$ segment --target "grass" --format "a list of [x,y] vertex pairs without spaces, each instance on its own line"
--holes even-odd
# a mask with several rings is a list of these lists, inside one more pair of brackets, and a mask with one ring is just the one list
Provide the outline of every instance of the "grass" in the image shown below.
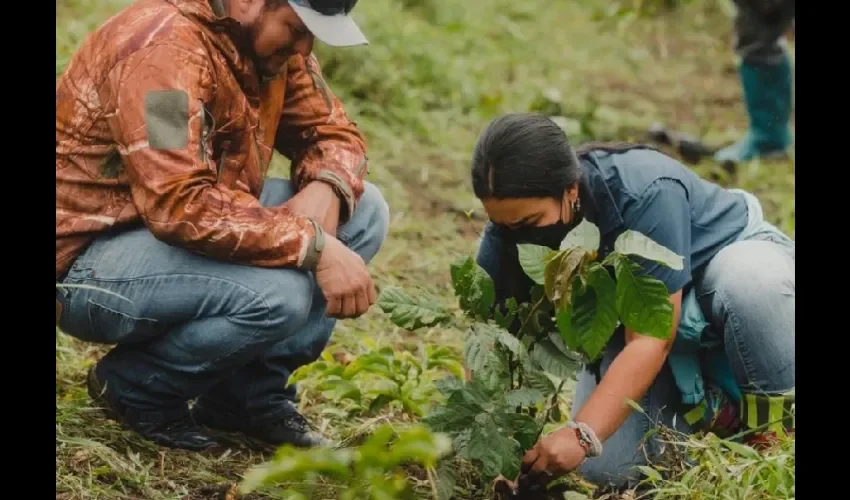
[[[367,136],[371,162],[370,180],[383,189],[393,213],[389,238],[371,268],[378,285],[420,286],[449,305],[452,301],[448,269],[455,257],[474,252],[483,217],[469,186],[467,171],[471,146],[487,119],[506,111],[540,110],[563,117],[572,140],[599,139],[641,140],[647,127],[657,120],[720,145],[742,135],[747,125],[731,49],[731,22],[722,4],[691,2],[674,11],[638,19],[599,12],[600,2],[588,0],[566,2],[489,0],[372,0],[359,4],[355,13],[372,44],[366,47],[332,50],[317,43],[317,53],[331,84]],[[137,498],[154,499],[235,498],[229,489],[249,468],[270,458],[239,446],[216,458],[159,448],[139,440],[91,407],[84,388],[85,371],[104,351],[101,347],[86,345],[56,332],[56,479],[57,499]],[[348,363],[383,346],[421,361],[439,345],[459,359],[462,332],[436,328],[414,336],[397,329],[376,309],[359,319],[339,323],[324,360],[302,371],[302,408],[329,436],[354,443],[380,423],[401,423],[412,418],[393,405],[367,418],[357,410],[374,398],[368,374],[351,382],[362,389],[360,399],[345,399],[340,388],[321,387],[321,368]],[[700,455],[699,466],[652,485],[660,498],[788,498],[781,488],[793,487],[794,442],[790,439],[766,458],[741,455],[710,438],[685,440]],[[762,199],[767,217],[793,236],[795,227],[795,180],[793,163],[749,164],[732,175],[706,160],[693,168],[721,183],[750,190]],[[57,4],[57,75],[86,34],[129,2],[125,0],[67,0]],[[458,498],[479,498],[472,475],[458,482]],[[430,381],[427,376],[414,400],[427,407]],[[412,475],[424,492],[430,491],[426,473]],[[334,485],[322,483],[324,494],[310,498],[334,498]],[[279,498],[282,493],[271,488],[255,497]],[[277,157],[274,173],[283,175],[288,165]]]

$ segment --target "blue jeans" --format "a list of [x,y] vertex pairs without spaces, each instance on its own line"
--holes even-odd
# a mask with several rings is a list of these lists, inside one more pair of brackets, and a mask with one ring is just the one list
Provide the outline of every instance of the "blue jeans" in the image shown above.
[[[736,242],[722,249],[706,266],[694,283],[698,297],[712,326],[713,335],[723,346],[741,391],[774,394],[791,390],[795,384],[795,268],[794,245],[790,240]],[[680,393],[669,366],[665,365],[639,404],[647,415],[633,412],[616,432],[604,442],[603,453],[600,457],[590,458],[579,468],[582,475],[597,485],[611,484],[620,488],[640,477],[634,466],[646,464],[646,454],[651,458],[658,456],[662,444],[653,436],[642,446],[642,441],[650,429],[660,424],[687,434],[694,432],[685,421]],[[495,227],[487,226],[476,261],[494,280],[498,301],[528,292],[533,283],[524,276],[516,256],[516,247],[504,241]],[[588,370],[579,372],[572,410],[574,418],[597,385],[596,376]],[[624,334],[621,328],[612,338],[602,356],[600,374],[603,378],[607,369],[624,346]]]
[[[326,301],[311,272],[289,269],[271,269],[218,261],[159,241],[144,227],[98,238],[76,259],[63,283],[96,286],[124,296],[129,300],[86,288],[57,288],[57,296],[64,308],[59,325],[61,330],[83,341],[115,345],[99,362],[98,375],[107,386],[108,397],[145,420],[171,419],[187,412],[187,402],[200,396],[204,402],[257,421],[270,419],[288,407],[295,390],[286,383],[294,369],[317,360],[329,340],[336,320],[325,315]],[[352,219],[338,228],[337,237],[368,263],[379,250],[388,232],[389,208],[376,186],[368,183]],[[265,206],[281,205],[295,194],[292,184],[283,179],[268,179],[259,200]]]

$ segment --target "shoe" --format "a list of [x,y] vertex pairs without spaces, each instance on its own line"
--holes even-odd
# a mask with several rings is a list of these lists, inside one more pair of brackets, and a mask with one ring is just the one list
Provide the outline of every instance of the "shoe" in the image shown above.
[[780,158],[787,157],[787,150],[792,141],[789,123],[792,105],[792,83],[793,77],[790,59],[786,55],[780,63],[772,65],[742,63],[739,67],[739,72],[745,104],[749,119],[749,129],[744,138],[735,144],[719,150],[714,156],[714,160],[722,165],[727,166],[750,161],[756,158]]
[[147,421],[137,416],[131,418],[130,414],[137,413],[123,407],[108,398],[104,386],[99,379],[96,372],[97,364],[88,369],[87,384],[88,393],[93,402],[101,407],[106,417],[115,420],[125,427],[135,432],[144,438],[166,447],[194,451],[213,451],[221,448],[220,443],[204,432],[202,428],[192,421],[191,415],[188,411],[183,415],[175,419],[164,422]]
[[237,433],[261,442],[266,445],[276,447],[289,444],[302,448],[325,447],[332,443],[316,431],[315,427],[290,404],[273,419],[266,422],[252,422],[251,419],[242,418],[232,413],[209,406],[199,401],[192,408],[192,415],[195,422],[209,429],[230,433]]
[[[768,431],[764,432],[760,432],[749,435],[744,438],[745,443],[757,451],[765,451],[777,445],[780,441],[780,439],[776,432],[772,431]],[[794,429],[789,429],[785,431],[787,436],[792,436],[794,433]]]

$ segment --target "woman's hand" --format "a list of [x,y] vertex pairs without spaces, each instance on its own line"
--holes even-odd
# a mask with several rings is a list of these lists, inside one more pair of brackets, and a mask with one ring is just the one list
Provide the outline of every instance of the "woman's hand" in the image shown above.
[[526,453],[522,460],[521,473],[533,476],[542,476],[548,482],[561,476],[577,468],[586,459],[586,450],[580,443],[574,428],[563,428],[540,439],[531,450]]

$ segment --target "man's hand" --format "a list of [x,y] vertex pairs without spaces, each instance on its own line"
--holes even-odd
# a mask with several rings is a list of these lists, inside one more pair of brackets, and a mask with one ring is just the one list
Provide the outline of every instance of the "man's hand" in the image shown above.
[[330,234],[326,234],[325,246],[318,262],[315,274],[317,283],[327,300],[327,312],[328,316],[342,319],[347,318],[355,318],[365,313],[378,297],[373,283],[363,259]]
[[585,459],[586,453],[579,441],[574,429],[570,428],[565,428],[554,432],[540,439],[531,450],[527,452],[523,458],[521,469],[522,474],[536,475],[540,474],[550,480],[560,477],[578,467]]
[[284,205],[294,212],[311,218],[319,223],[328,235],[336,235],[339,220],[341,201],[329,184],[319,181],[309,183],[299,192],[288,201]]

